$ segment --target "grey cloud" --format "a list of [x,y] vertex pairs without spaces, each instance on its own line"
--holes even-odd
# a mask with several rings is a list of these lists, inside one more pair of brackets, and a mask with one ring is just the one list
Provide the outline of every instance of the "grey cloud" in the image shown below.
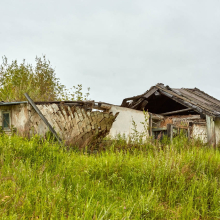
[[188,0],[181,1],[169,0],[165,1],[161,0],[148,1],[144,0],[114,0],[110,1],[96,0],[73,1],[43,0],[34,1],[20,0],[1,1],[0,16],[0,47],[1,55],[5,55],[10,59],[22,60],[23,58],[32,63],[36,55],[46,54],[52,65],[56,67],[56,71],[62,82],[69,87],[81,83],[85,87],[91,87],[91,98],[100,101],[120,104],[123,98],[140,94],[147,90],[153,85],[159,82],[175,87],[197,87],[220,99],[219,79],[220,55],[220,2],[216,0],[207,1],[201,0],[192,1]]

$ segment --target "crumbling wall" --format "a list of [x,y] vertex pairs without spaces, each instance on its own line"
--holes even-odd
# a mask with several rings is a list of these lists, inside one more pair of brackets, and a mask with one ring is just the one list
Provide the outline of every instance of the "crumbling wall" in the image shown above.
[[21,104],[17,105],[13,105],[11,106],[12,110],[11,117],[11,123],[13,127],[14,127],[16,132],[20,135],[24,136],[28,136],[29,134],[29,119],[28,114],[29,116],[28,105],[26,104]]
[[118,111],[119,113],[119,114],[112,126],[110,130],[109,137],[113,138],[115,137],[119,134],[123,135],[128,139],[134,131],[133,132],[134,127],[133,123],[134,121],[137,126],[136,128],[138,132],[146,132],[144,129],[144,125],[141,123],[143,123],[143,121],[148,128],[149,122],[149,114],[147,113],[146,112],[147,120],[145,123],[145,117],[143,112],[138,110],[116,106],[111,106],[110,110],[108,111],[115,115]]
[[[0,106],[0,126],[2,126],[2,111],[5,111],[10,112],[10,120],[12,129],[14,129],[14,131],[17,131],[19,135],[25,136],[28,135],[29,131],[29,126],[28,109],[27,104],[21,104],[17,105],[12,105]],[[9,131],[5,132],[8,133],[12,133]]]
[[197,138],[201,139],[203,143],[207,143],[207,132],[206,123],[205,119],[201,119],[200,115],[177,115],[173,116],[170,116],[164,117],[164,120],[156,121],[154,122],[153,120],[153,127],[160,128],[166,128],[167,124],[173,124],[178,127],[182,128],[186,128],[190,127],[191,128],[190,137],[193,138]]
[[177,116],[173,117],[173,124],[180,127],[190,127],[191,129],[191,133],[190,137],[193,138],[200,139],[203,143],[207,143],[207,132],[206,123],[205,119],[201,119],[200,115],[191,115],[187,116]]
[[207,143],[207,129],[206,124],[193,124],[192,129],[191,137],[193,138],[200,139],[203,143]]
[[[95,144],[109,133],[112,124],[117,116],[117,114],[107,113],[96,111],[87,111],[82,108],[78,107],[62,105],[54,104],[47,104],[43,105],[36,105],[51,125],[58,134],[65,142],[68,145],[77,145],[80,147],[84,147],[90,144]],[[30,134],[39,134],[42,136],[46,134],[49,130],[39,116],[31,106],[29,106]]]
[[166,125],[169,124],[174,124],[175,126],[184,127],[188,127],[190,123],[191,121],[191,123],[200,122],[205,122],[205,120],[200,118],[200,115],[173,115],[175,116],[170,116],[164,117],[164,120],[162,120],[158,122],[157,121],[157,126],[164,127],[168,126]]

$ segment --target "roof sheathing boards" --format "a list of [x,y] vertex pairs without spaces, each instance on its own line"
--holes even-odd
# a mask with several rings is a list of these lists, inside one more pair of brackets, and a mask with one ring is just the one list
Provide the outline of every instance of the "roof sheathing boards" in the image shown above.
[[[220,101],[205,93],[196,88],[192,89],[187,89],[183,88],[179,89],[173,89],[168,86],[164,86],[163,84],[158,84],[150,88],[150,90],[139,96],[136,96],[131,98],[127,98],[123,100],[122,105],[124,107],[133,108],[137,110],[143,110],[143,106],[142,104],[144,100],[148,101],[148,104],[146,104],[144,109],[147,110],[150,105],[150,100],[152,96],[155,96],[155,91],[159,92],[163,95],[182,105],[182,109],[192,108],[190,109],[193,109],[186,114],[196,114],[196,112],[200,114],[201,115],[208,115],[214,117],[220,117]],[[127,105],[127,101],[131,100],[132,98],[133,102]],[[160,102],[159,104],[160,99],[158,99],[158,108],[160,108]],[[157,112],[153,112],[149,110],[150,112],[155,113],[159,113]],[[174,112],[177,109],[173,109]]]

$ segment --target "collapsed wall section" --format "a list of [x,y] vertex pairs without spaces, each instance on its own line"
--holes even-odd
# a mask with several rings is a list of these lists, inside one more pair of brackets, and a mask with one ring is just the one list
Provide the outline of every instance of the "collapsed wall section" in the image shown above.
[[[66,145],[72,146],[76,145],[82,148],[88,145],[97,143],[98,142],[109,133],[111,127],[117,116],[117,113],[115,114],[97,111],[89,111],[79,107],[63,105],[61,104],[42,104],[37,106],[44,116],[48,121],[60,137],[64,140]],[[49,130],[45,124],[40,117],[30,105],[29,106],[30,133],[30,135],[37,134],[44,136]]]

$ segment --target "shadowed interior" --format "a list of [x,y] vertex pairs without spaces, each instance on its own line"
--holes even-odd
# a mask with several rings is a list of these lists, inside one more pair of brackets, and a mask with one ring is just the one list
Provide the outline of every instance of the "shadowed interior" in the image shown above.
[[[187,109],[187,107],[173,100],[166,96],[159,93],[155,94],[157,95],[154,94],[150,96],[147,100],[148,102],[146,106],[145,107],[145,111],[158,114],[175,111],[180,110]],[[192,110],[190,110],[188,111],[179,113],[175,113],[179,115],[194,114],[199,114]]]

